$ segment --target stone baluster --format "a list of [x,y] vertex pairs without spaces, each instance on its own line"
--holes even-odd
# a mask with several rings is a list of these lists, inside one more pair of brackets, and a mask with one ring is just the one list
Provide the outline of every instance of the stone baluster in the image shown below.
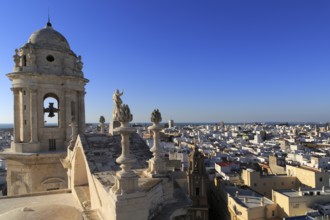
[[116,194],[120,194],[131,193],[135,192],[138,186],[138,177],[131,169],[132,165],[136,160],[130,153],[129,148],[130,144],[130,140],[129,138],[132,133],[136,132],[136,128],[129,127],[129,122],[132,121],[132,116],[129,109],[128,105],[121,105],[119,109],[119,114],[118,121],[120,122],[121,126],[115,129],[121,136],[122,154],[115,161],[120,164],[121,170],[116,173],[116,182],[112,190]]
[[105,120],[104,116],[100,116],[99,123],[100,121],[99,126],[101,135],[102,134],[106,133],[105,132],[105,126],[104,122],[105,124]]
[[153,125],[148,127],[148,128],[153,134],[153,146],[150,150],[153,154],[153,158],[152,158],[148,161],[149,165],[147,172],[148,175],[153,176],[159,176],[165,174],[166,170],[166,167],[164,159],[162,158],[160,154],[161,150],[160,143],[160,131],[164,128],[158,124],[162,121],[161,114],[158,109],[157,109],[152,112],[151,117],[151,121]]

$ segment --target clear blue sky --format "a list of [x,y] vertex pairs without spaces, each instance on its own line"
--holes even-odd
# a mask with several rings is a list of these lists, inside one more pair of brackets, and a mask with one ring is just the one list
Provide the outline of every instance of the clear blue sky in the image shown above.
[[5,74],[12,71],[14,49],[22,46],[33,32],[45,26],[49,6],[53,27],[67,38],[73,51],[83,57],[85,77],[91,81],[86,87],[86,122],[97,122],[101,114],[109,121],[113,106],[111,97],[116,88],[125,90],[123,101],[130,106],[135,122],[150,121],[150,114],[155,108],[159,108],[165,122],[171,118],[178,122],[200,122],[307,121],[323,122],[330,121],[330,0],[161,0],[71,1],[15,1],[3,0],[0,6],[0,123],[9,123],[13,121],[11,84]]

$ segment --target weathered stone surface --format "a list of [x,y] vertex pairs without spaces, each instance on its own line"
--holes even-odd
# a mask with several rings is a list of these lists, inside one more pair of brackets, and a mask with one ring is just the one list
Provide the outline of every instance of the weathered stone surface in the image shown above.
[[[120,170],[120,166],[115,162],[116,158],[120,156],[121,152],[121,139],[120,135],[116,135],[112,136],[105,134],[86,134],[85,137],[87,144],[83,146],[90,170],[94,174],[99,172],[116,171]],[[133,133],[130,138],[130,154],[134,156],[137,159],[131,168],[135,169],[146,168],[147,166],[146,161],[152,157],[152,155],[147,145],[143,139],[141,139],[139,135],[135,133]]]

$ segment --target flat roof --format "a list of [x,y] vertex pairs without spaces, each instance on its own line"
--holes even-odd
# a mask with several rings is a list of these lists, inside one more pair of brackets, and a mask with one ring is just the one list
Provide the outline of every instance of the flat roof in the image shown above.
[[330,196],[330,190],[325,189],[324,191],[321,189],[301,189],[301,191],[292,189],[285,189],[281,190],[273,190],[280,193],[288,197],[294,197],[311,196]]
[[[263,206],[273,204],[275,203],[262,195],[246,187],[239,187],[231,185],[227,185],[221,184],[223,185],[226,192],[228,192],[235,201],[244,206],[248,208],[260,207]],[[261,205],[262,199],[263,201],[263,205]]]

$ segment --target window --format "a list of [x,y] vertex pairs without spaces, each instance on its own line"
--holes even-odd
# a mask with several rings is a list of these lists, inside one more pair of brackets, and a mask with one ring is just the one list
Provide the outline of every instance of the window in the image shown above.
[[47,61],[52,62],[56,59],[51,55],[49,55],[46,57]]
[[49,139],[49,151],[56,151],[56,139]]
[[275,216],[275,212],[276,211],[272,210],[272,216]]
[[196,188],[196,196],[199,196],[199,188]]
[[254,186],[257,187],[257,183],[254,183]]
[[321,178],[320,176],[319,181],[322,182],[323,180],[322,176]]

